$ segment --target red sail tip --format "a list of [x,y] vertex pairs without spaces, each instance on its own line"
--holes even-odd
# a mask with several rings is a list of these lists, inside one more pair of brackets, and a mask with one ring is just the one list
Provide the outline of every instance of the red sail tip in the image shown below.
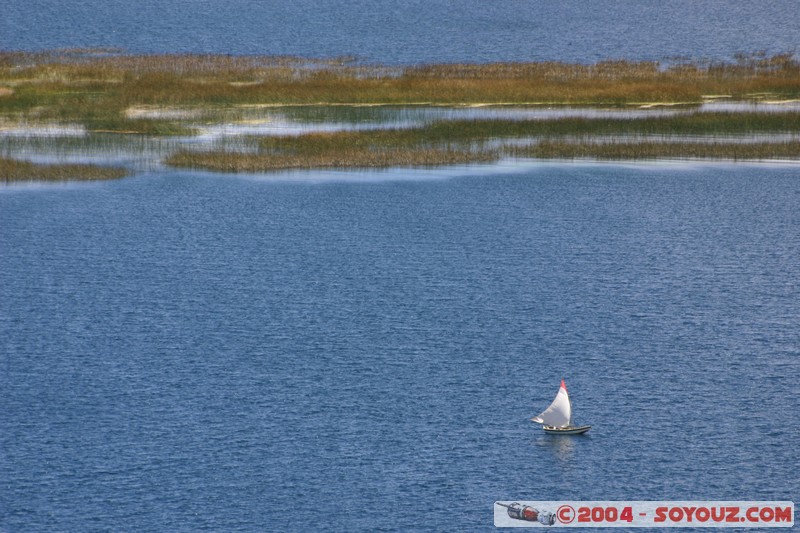
[[566,387],[564,379],[562,378],[560,387],[564,389],[565,391],[566,389]]

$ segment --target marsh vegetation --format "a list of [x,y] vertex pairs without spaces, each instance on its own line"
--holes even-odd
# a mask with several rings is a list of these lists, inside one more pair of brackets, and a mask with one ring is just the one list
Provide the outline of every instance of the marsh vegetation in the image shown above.
[[[359,64],[346,58],[320,61],[286,57],[249,57],[189,55],[137,55],[81,50],[42,53],[0,52],[0,129],[53,123],[82,130],[75,143],[92,142],[113,134],[123,138],[192,139],[215,125],[247,121],[248,112],[281,113],[307,125],[334,115],[350,125],[336,128],[355,131],[306,131],[241,136],[233,146],[170,143],[171,149],[158,155],[169,165],[227,171],[260,171],[284,168],[413,166],[487,161],[503,157],[617,157],[624,158],[695,157],[733,157],[739,159],[798,158],[795,139],[775,141],[774,135],[800,136],[800,106],[785,110],[707,111],[702,103],[712,101],[782,102],[800,100],[800,64],[792,54],[740,56],[731,62],[691,62],[671,63],[608,61],[590,65],[555,63],[520,63],[425,65],[398,67]],[[401,125],[381,122],[382,115],[404,109],[439,109],[436,105],[456,109],[542,109],[546,107],[585,109],[585,115],[530,118],[485,117],[413,120]],[[3,181],[25,174],[25,162],[11,163],[17,156],[6,146]],[[636,116],[613,112],[601,117],[590,112],[599,108],[615,110],[637,109]],[[77,169],[40,170],[40,175],[64,175]]]
[[0,157],[0,182],[4,183],[50,181],[89,181],[119,179],[127,175],[128,171],[121,168],[84,164],[40,164],[19,160]]
[[174,166],[229,172],[250,172],[297,168],[421,166],[496,160],[502,157],[642,159],[653,158],[682,158],[783,159],[800,157],[800,143],[764,140],[772,136],[800,131],[800,113],[749,113],[694,113],[686,115],[631,119],[593,119],[569,118],[550,120],[494,120],[440,121],[417,127],[392,129],[331,132],[284,136],[267,136],[250,139],[255,145],[255,149],[244,151],[198,151],[182,150],[167,159],[167,163]]
[[509,150],[509,154],[516,157],[528,157],[546,159],[581,159],[585,158],[607,160],[676,159],[710,159],[749,160],[794,159],[800,158],[800,141],[774,142],[760,142],[750,143],[649,141],[633,142],[564,142],[547,140],[528,147],[516,147]]

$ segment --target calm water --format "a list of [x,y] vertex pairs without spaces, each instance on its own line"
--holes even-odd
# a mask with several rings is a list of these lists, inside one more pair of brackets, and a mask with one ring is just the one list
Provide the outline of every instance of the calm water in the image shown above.
[[[16,531],[492,530],[493,501],[512,499],[798,499],[800,452],[800,176],[795,165],[593,165],[504,163],[483,168],[365,173],[300,173],[269,179],[166,172],[102,184],[4,188],[0,195],[0,531]],[[548,405],[564,376],[574,399],[577,421],[595,425],[585,438],[548,438],[526,419]]]
[[[0,187],[0,531],[492,531],[493,501],[514,499],[659,499],[798,500],[800,451],[800,168],[796,165],[603,165],[507,163],[467,168],[360,173],[312,172],[252,178],[176,172],[146,163],[127,146],[105,143],[97,153],[75,152],[70,139],[3,140],[4,155],[120,162],[139,170],[137,176],[110,184]],[[392,64],[447,61],[661,59],[677,56],[730,60],[736,53],[797,51],[800,14],[796,1],[621,2],[445,1],[370,2],[154,1],[68,2],[4,0],[0,12],[0,49],[113,46],[136,52],[200,52],[342,56]],[[565,376],[579,421],[595,425],[586,438],[548,438],[527,420],[548,404]],[[159,153],[159,143],[142,139],[141,153]]]
[[287,54],[308,57],[354,56],[369,61],[386,63],[522,61],[543,60],[590,62],[611,58],[658,60],[675,56],[729,60],[738,52],[796,52],[800,47],[800,10],[795,0],[674,0],[659,3],[636,0],[573,0],[566,2],[542,2],[535,0],[350,0],[328,1],[313,0],[275,1],[253,0],[113,0],[70,2],[59,0],[3,0],[0,10],[0,49],[35,49],[69,47],[118,47],[137,52],[206,52],[244,54]]

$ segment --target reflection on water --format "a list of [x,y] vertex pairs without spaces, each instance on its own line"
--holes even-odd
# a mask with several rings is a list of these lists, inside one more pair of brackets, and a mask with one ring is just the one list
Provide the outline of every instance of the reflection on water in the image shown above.
[[52,138],[75,137],[84,137],[87,133],[85,128],[81,125],[75,124],[41,124],[22,122],[6,124],[0,119],[0,138]]
[[88,133],[81,136],[59,136],[55,135],[41,136],[32,133],[27,135],[5,135],[0,130],[0,157],[5,157],[28,160],[38,163],[85,163],[103,165],[123,166],[138,171],[152,170],[161,167],[164,158],[186,144],[186,139],[165,137],[161,138],[138,135],[124,135],[105,133]]
[[[569,462],[573,457],[574,451],[576,447],[575,437],[563,435],[548,435],[544,434],[533,441],[535,445],[550,450],[555,458],[561,462]],[[584,436],[580,436],[576,438],[587,438]]]

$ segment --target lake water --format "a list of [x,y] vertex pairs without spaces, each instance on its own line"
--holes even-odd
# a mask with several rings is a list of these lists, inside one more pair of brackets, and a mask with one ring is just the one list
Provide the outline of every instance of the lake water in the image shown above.
[[675,0],[657,3],[634,0],[573,0],[565,3],[530,0],[402,0],[346,0],[336,1],[298,0],[287,2],[255,0],[161,0],[65,2],[57,0],[4,0],[0,20],[0,49],[40,49],[68,47],[117,47],[136,52],[181,52],[297,55],[305,57],[354,56],[367,61],[394,64],[444,62],[536,61],[545,60],[589,62],[612,58],[655,60],[681,56],[697,59],[731,60],[737,52],[796,52],[800,46],[800,10],[795,0],[707,0]]
[[[315,172],[243,177],[163,171],[109,183],[61,186],[21,186],[0,189],[0,441],[0,530],[9,531],[491,530],[494,500],[525,499],[797,499],[800,427],[800,184],[796,165],[670,164],[622,165],[517,163],[426,171]],[[526,419],[547,406],[564,376],[573,396],[577,420],[595,426],[584,438],[550,438]]]
[[[495,500],[798,500],[800,451],[800,167],[795,164],[668,163],[608,164],[513,161],[453,168],[339,172],[319,171],[233,176],[165,169],[156,156],[175,147],[147,139],[125,142],[102,138],[88,148],[81,129],[5,132],[2,155],[122,163],[136,170],[135,176],[115,182],[66,185],[20,185],[0,188],[0,531],[491,531]],[[391,64],[446,61],[660,59],[676,56],[729,60],[738,52],[797,50],[800,15],[796,2],[600,2],[367,2],[147,1],[64,2],[4,0],[0,22],[0,49],[115,46],[138,52],[207,52],[347,56]],[[582,438],[550,438],[528,420],[551,401],[563,376],[573,397],[576,421],[594,425]],[[390,120],[427,120],[443,113],[506,113],[499,110],[417,110]],[[265,121],[260,128],[340,127],[323,115],[306,123]],[[243,132],[210,130],[204,142]]]

